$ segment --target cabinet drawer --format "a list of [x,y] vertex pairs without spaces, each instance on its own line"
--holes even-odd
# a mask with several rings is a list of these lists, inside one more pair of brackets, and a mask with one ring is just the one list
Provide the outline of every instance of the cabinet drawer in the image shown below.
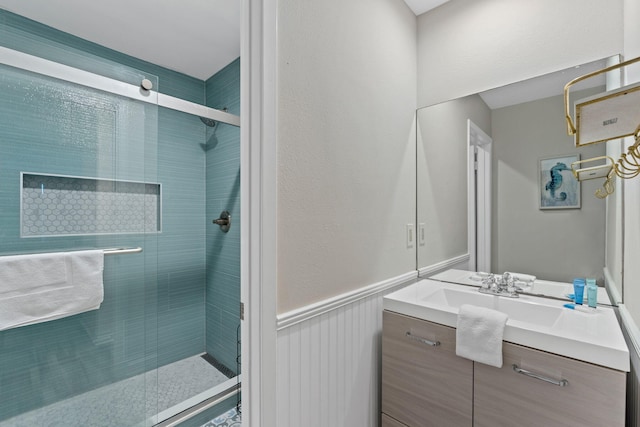
[[382,412],[411,427],[440,426],[472,426],[472,406],[473,362],[455,355],[455,329],[386,311],[383,311],[382,363]]
[[[503,368],[497,368],[478,363],[475,364],[474,379],[474,426],[510,426],[517,425],[522,427],[557,426],[594,426],[623,427],[625,422],[625,373],[509,343],[503,343]],[[513,370],[514,363],[518,368],[559,383],[563,380],[567,381],[566,385],[560,386]]]

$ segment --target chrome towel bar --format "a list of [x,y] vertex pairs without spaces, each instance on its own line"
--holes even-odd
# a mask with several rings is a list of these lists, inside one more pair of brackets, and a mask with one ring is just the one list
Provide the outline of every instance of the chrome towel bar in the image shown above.
[[115,248],[103,249],[104,256],[105,255],[115,255],[128,254],[139,253],[143,251],[144,250],[140,247],[137,247],[133,248]]
[[[102,249],[104,255],[117,255],[130,254],[139,253],[144,250],[140,247],[134,247],[132,248],[110,248]],[[23,255],[32,255],[45,253],[47,252],[39,252],[35,253],[20,254]],[[71,250],[66,252],[72,252],[79,251],[81,250]],[[11,255],[6,254],[0,256],[9,256]],[[63,252],[62,250],[57,252]],[[90,249],[85,249],[88,250]]]

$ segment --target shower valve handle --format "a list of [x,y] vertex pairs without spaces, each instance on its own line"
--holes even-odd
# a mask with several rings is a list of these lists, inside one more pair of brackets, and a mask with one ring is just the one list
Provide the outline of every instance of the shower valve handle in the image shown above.
[[228,232],[231,225],[231,216],[229,212],[225,210],[226,211],[222,211],[219,218],[212,221],[215,224],[220,226],[222,232]]

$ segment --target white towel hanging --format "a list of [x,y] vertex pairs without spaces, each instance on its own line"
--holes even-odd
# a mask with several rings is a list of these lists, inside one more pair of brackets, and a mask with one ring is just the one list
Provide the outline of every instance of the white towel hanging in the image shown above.
[[99,308],[103,300],[103,250],[98,250],[8,256],[0,256],[0,330],[8,329],[56,319]]
[[492,366],[498,367],[502,367],[502,342],[504,330],[508,317],[506,314],[492,309],[465,304],[460,307],[457,318],[456,341],[456,355]]

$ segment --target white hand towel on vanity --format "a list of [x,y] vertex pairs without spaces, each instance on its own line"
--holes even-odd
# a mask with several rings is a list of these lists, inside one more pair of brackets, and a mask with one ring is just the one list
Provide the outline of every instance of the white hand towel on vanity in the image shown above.
[[502,367],[502,341],[504,330],[508,317],[507,315],[498,311],[482,307],[465,304],[460,307],[457,318],[456,341],[456,355],[495,367]]
[[99,308],[103,298],[103,259],[104,255],[102,250],[80,251],[9,256],[0,256],[0,330],[8,329],[56,319]]

